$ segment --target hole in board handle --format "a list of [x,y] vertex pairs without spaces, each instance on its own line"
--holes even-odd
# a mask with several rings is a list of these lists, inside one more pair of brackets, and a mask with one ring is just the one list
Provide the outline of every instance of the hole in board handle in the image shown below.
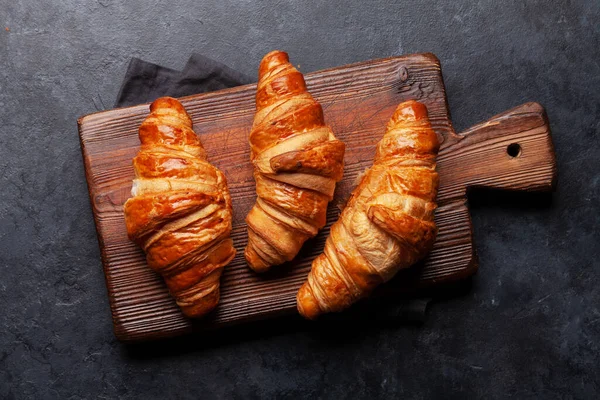
[[506,151],[508,155],[512,158],[515,158],[520,156],[522,151],[521,146],[517,143],[513,143],[509,145],[508,144]]

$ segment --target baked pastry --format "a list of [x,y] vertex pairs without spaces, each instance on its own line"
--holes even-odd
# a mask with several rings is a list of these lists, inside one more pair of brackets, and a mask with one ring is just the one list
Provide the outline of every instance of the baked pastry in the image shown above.
[[311,320],[323,313],[341,311],[368,294],[378,285],[389,280],[401,269],[409,267],[427,254],[433,245],[437,232],[434,220],[435,201],[438,187],[438,177],[435,160],[439,147],[437,137],[430,124],[425,105],[415,101],[407,101],[399,105],[387,126],[387,131],[378,145],[373,167],[367,170],[360,183],[355,189],[337,222],[333,224],[323,253],[314,260],[308,278],[297,294],[297,304],[300,314]]
[[286,52],[274,51],[267,54],[260,63],[256,99],[256,112],[250,136],[251,154],[256,184],[257,200],[246,219],[248,227],[248,244],[245,250],[245,257],[250,267],[257,272],[264,272],[271,267],[293,259],[307,239],[314,237],[326,222],[327,203],[332,200],[336,182],[342,178],[343,170],[344,143],[336,139],[330,127],[325,124],[321,105],[308,93],[303,76],[290,62]]
[[142,123],[139,129],[141,147],[133,162],[135,173],[132,190],[132,197],[124,205],[125,218],[128,236],[145,251],[148,265],[162,275],[172,295],[184,314],[189,317],[200,317],[215,308],[219,300],[220,277],[224,267],[233,259],[235,252],[230,235],[232,227],[232,205],[225,178],[222,172],[208,162],[204,148],[192,128],[192,121],[181,103],[172,98],[162,97],[153,102],[150,107],[150,114]]

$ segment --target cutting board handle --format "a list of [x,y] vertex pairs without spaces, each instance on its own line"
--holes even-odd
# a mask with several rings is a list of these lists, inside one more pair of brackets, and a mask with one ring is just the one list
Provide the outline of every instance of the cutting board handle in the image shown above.
[[453,168],[459,173],[449,178],[455,181],[457,190],[460,186],[468,188],[479,187],[513,190],[536,191],[552,191],[556,185],[557,175],[556,161],[547,117],[544,109],[539,103],[527,103],[495,116],[484,122],[474,126],[454,137],[455,142],[448,145],[440,152],[440,156],[445,158],[446,162],[462,164],[463,168]]

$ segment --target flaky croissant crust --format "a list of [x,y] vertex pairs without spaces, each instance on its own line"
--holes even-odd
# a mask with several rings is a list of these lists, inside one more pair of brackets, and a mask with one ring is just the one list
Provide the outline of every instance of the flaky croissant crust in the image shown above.
[[248,229],[248,245],[245,250],[245,257],[251,268],[258,272],[267,271],[270,267],[293,259],[305,241],[314,236],[325,225],[327,205],[332,198],[336,182],[342,178],[345,145],[335,137],[329,126],[325,125],[322,107],[307,91],[303,75],[292,66],[286,53],[275,51],[266,55],[260,64],[256,98],[257,109],[250,137],[251,152],[258,199],[246,218]]
[[401,269],[409,267],[427,254],[435,241],[437,229],[433,219],[438,185],[438,178],[435,161],[439,145],[435,132],[431,128],[426,107],[417,101],[409,101],[400,104],[388,124],[386,133],[378,145],[373,167],[368,170],[355,190],[338,220],[332,227],[323,253],[314,260],[307,281],[298,292],[297,304],[300,314],[307,318],[312,319],[323,313],[341,311],[368,294],[378,285],[389,280]]
[[124,205],[125,218],[128,236],[145,251],[148,265],[162,275],[171,293],[184,314],[191,317],[199,317],[211,311],[218,304],[220,277],[224,266],[233,259],[235,252],[230,235],[232,223],[232,208],[225,177],[218,169],[208,163],[203,146],[192,128],[192,121],[182,105],[174,98],[162,97],[153,102],[150,107],[151,113],[142,123],[139,129],[141,147],[133,162],[135,174],[132,190],[132,197]]

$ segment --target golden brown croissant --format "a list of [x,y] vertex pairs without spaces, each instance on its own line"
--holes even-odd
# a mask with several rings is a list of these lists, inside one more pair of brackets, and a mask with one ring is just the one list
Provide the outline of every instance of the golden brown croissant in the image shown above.
[[186,316],[199,317],[214,309],[219,300],[220,277],[224,266],[233,259],[235,252],[230,235],[232,224],[232,208],[225,177],[222,172],[208,163],[203,146],[192,128],[192,121],[182,105],[174,98],[162,97],[153,102],[150,107],[151,113],[142,123],[139,129],[141,148],[133,162],[136,177],[133,182],[132,197],[124,205],[125,217],[128,236],[146,252],[148,266],[162,275],[177,303]]
[[288,56],[285,52],[273,51],[265,56],[260,64],[256,100],[257,109],[250,137],[251,152],[258,199],[246,218],[248,229],[248,244],[245,250],[245,257],[251,268],[258,272],[266,271],[273,265],[277,265],[294,258],[305,241],[314,236],[325,225],[327,205],[333,196],[336,182],[342,178],[345,145],[335,138],[331,129],[324,122],[322,107],[307,91],[303,75],[290,64]]
[[312,319],[323,313],[341,311],[368,294],[378,285],[391,279],[399,270],[410,266],[430,252],[438,230],[433,220],[438,184],[435,160],[439,146],[435,132],[431,129],[426,107],[417,101],[407,101],[399,105],[388,124],[386,133],[378,145],[373,167],[368,170],[355,190],[338,220],[332,227],[323,253],[314,260],[308,280],[301,288],[297,296],[298,311],[305,317]]

